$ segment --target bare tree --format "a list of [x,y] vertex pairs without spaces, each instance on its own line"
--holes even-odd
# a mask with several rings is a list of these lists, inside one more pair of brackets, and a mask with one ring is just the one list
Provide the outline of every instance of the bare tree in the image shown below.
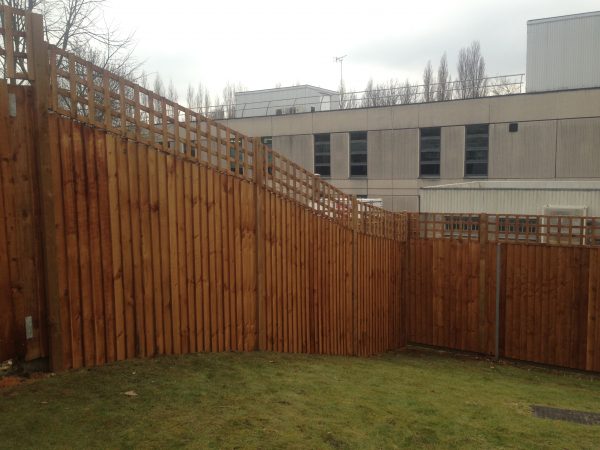
[[461,98],[478,98],[486,95],[487,88],[486,83],[485,61],[482,55],[479,41],[473,41],[469,47],[465,47],[460,50],[457,67],[458,71],[458,78],[459,94]]
[[452,98],[452,92],[450,88],[451,84],[451,78],[449,74],[446,52],[441,57],[438,68],[437,75],[437,82],[435,88],[435,97],[436,101],[441,101],[448,100]]
[[348,95],[346,91],[345,85],[342,80],[341,82],[338,90],[339,94],[339,105],[340,109],[348,109],[347,106],[347,97]]
[[344,83],[342,82],[339,88],[339,99],[340,109],[347,109],[358,108],[359,104],[356,93],[354,92],[347,92],[346,88]]
[[192,104],[191,109],[197,110],[200,114],[207,115],[208,113],[208,109],[210,106],[210,96],[208,91],[203,87],[202,83],[198,83],[198,85]]
[[377,85],[377,89],[382,93],[381,98],[381,105],[386,106],[390,106],[398,104],[401,102],[402,88],[398,80],[394,79],[390,79],[387,83]]
[[423,73],[423,101],[428,102],[433,101],[435,92],[434,87],[435,82],[431,62],[429,59]]
[[417,86],[411,84],[407,78],[402,88],[402,93],[400,99],[400,103],[404,104],[408,104],[415,103],[417,100],[418,91]]
[[8,5],[16,8],[43,14],[45,38],[48,42],[64,50],[68,50],[102,68],[129,79],[135,79],[135,73],[141,65],[133,56],[135,45],[134,33],[123,34],[116,24],[107,22],[103,14],[103,10],[107,0],[0,0],[0,5]]
[[521,91],[521,81],[517,82],[517,81],[506,76],[502,76],[495,78],[493,84],[488,84],[488,88],[490,92],[494,95],[506,95],[520,93]]
[[176,103],[178,100],[178,94],[177,90],[174,85],[172,79],[170,79],[166,94],[166,98]]
[[220,97],[217,95],[214,99],[215,104],[214,106],[210,106],[207,116],[211,118],[217,120],[226,118],[225,117],[225,107],[221,102]]
[[186,104],[189,109],[190,109],[194,108],[194,104],[196,97],[196,95],[194,87],[190,84],[189,83],[187,88],[186,95]]
[[394,105],[401,102],[402,89],[398,81],[394,79],[390,79],[388,82],[375,85],[372,79],[370,79],[366,87],[362,97],[361,106],[365,107],[386,106]]
[[204,101],[203,99],[204,114],[208,116],[211,105],[211,97],[209,92],[207,91],[209,90],[204,90]]
[[235,99],[235,86],[228,81],[223,89],[223,98],[224,108],[227,118],[231,118],[235,117],[236,100]]
[[361,104],[362,107],[370,107],[377,106],[378,98],[378,94],[374,85],[372,77],[368,82],[363,93]]
[[154,80],[154,89],[153,87],[154,93],[155,93],[159,96],[164,96],[164,85],[162,80],[160,76],[160,74],[156,74],[156,76]]
[[242,92],[245,90],[244,86],[240,83],[235,84],[233,83],[227,82],[223,90],[223,108],[228,119],[235,117],[236,103],[236,92]]

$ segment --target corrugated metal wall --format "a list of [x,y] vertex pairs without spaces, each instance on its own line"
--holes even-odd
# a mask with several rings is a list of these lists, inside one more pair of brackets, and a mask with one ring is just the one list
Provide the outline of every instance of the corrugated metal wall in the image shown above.
[[422,189],[420,192],[421,212],[476,213],[542,214],[544,205],[577,206],[588,206],[587,216],[600,216],[600,191],[596,190],[579,191],[575,190],[528,190],[506,189]]
[[600,87],[600,12],[579,15],[529,21],[527,31],[527,47],[526,88],[527,92],[533,92],[590,87]]

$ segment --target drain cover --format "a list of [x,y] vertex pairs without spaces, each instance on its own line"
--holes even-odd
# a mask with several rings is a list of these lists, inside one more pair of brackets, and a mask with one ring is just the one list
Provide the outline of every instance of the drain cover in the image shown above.
[[581,411],[572,410],[548,407],[536,405],[531,405],[532,411],[535,417],[566,421],[589,425],[600,425],[600,414]]

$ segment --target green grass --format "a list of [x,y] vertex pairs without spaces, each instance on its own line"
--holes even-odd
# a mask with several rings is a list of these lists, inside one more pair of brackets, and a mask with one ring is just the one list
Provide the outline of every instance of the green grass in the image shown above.
[[[235,354],[204,354],[130,361],[90,370],[75,371],[0,390],[0,448],[91,448],[167,448],[182,447],[257,448],[597,448],[600,443],[600,427],[533,418],[528,405],[537,404],[591,411],[600,411],[600,380],[592,376],[508,365],[432,352],[412,351],[369,358],[352,358],[263,353]],[[132,390],[138,397],[128,397],[122,393]]]

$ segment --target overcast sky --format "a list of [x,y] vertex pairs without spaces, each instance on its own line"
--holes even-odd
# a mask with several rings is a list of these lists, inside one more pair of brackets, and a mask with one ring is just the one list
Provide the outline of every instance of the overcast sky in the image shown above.
[[532,19],[599,10],[599,0],[513,0],[395,1],[373,0],[315,1],[220,0],[212,1],[172,0],[110,0],[106,15],[108,19],[118,22],[123,30],[135,29],[138,42],[136,56],[145,62],[146,73],[159,72],[164,80],[172,79],[182,97],[188,84],[201,82],[213,92],[220,92],[226,82],[240,83],[247,89],[273,88],[278,82],[285,86],[298,82],[336,90],[339,85],[340,67],[333,58],[344,54],[343,75],[346,86],[353,90],[362,90],[371,76],[376,83],[393,78],[420,81],[423,68],[429,59],[436,68],[442,53],[447,52],[451,71],[454,76],[457,52],[473,40],[479,40],[487,65],[488,75],[499,75],[525,72],[526,39],[526,21]]

